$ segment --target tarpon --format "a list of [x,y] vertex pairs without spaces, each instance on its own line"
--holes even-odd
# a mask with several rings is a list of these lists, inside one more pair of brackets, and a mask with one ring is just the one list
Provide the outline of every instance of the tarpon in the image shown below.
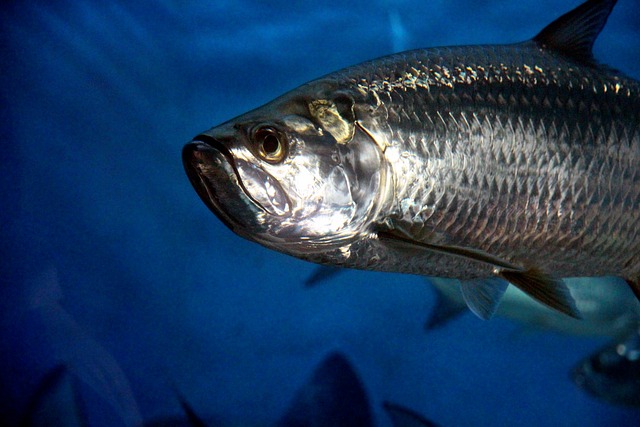
[[235,233],[273,249],[317,263],[362,269],[398,272],[460,279],[466,303],[481,317],[490,317],[509,282],[548,306],[575,317],[580,315],[561,277],[621,276],[640,296],[640,83],[606,66],[598,64],[591,53],[595,41],[617,0],[590,0],[550,24],[531,40],[509,45],[439,47],[399,53],[343,69],[299,87],[265,105],[200,134],[182,150],[183,162],[189,179],[205,204]]

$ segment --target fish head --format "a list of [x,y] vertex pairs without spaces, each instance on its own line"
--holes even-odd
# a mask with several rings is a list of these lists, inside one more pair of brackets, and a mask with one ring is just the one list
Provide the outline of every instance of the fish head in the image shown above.
[[336,89],[331,83],[317,81],[305,85],[261,107],[202,133],[184,147],[182,156],[186,173],[199,196],[221,221],[239,235],[272,248],[294,255],[332,250],[348,244],[363,235],[376,212],[384,178],[382,153],[366,131],[358,126],[354,111],[354,95]]

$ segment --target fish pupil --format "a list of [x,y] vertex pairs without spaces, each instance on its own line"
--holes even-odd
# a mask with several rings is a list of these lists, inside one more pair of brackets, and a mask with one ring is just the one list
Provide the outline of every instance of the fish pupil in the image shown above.
[[272,133],[267,133],[262,140],[262,148],[267,155],[272,155],[277,154],[280,148],[280,142],[277,136]]

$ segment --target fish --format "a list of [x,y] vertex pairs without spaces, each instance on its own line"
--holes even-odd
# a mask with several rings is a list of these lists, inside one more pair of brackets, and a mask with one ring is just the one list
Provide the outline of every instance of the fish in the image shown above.
[[[367,392],[366,387],[347,356],[340,351],[335,350],[328,353],[315,367],[305,382],[299,388],[293,397],[288,407],[275,423],[261,425],[277,427],[317,426],[374,427],[381,424],[376,422],[371,404],[371,399]],[[201,417],[182,394],[177,391],[175,393],[183,413],[172,417],[164,417],[145,422],[144,427],[182,426],[187,427],[255,425],[255,423],[229,422]],[[418,413],[399,404],[384,400],[381,405],[389,417],[393,427],[436,427],[435,423]]]
[[[610,338],[609,344],[590,355],[580,362],[571,370],[570,377],[579,388],[592,396],[609,404],[623,406],[640,407],[640,304],[634,297],[632,292],[624,282],[614,279],[567,279],[565,283],[571,292],[582,315],[582,320],[569,318],[529,298],[517,288],[510,287],[505,293],[494,315],[505,317],[519,322],[526,326],[572,335]],[[430,279],[437,292],[436,304],[425,325],[426,330],[433,330],[444,326],[466,310],[463,297],[458,287],[449,279]]]
[[640,407],[640,327],[628,336],[626,340],[619,343],[612,343],[579,363],[572,372],[571,376],[575,384],[594,397],[613,404],[634,407]]
[[314,426],[374,426],[373,413],[366,390],[365,386],[346,356],[340,352],[334,351],[327,355],[315,368],[303,386],[298,390],[285,413],[277,423],[277,427]]
[[[28,276],[21,285],[24,293],[24,301],[16,307],[12,322],[18,335],[12,335],[11,351],[3,355],[3,361],[10,366],[17,366],[10,377],[12,381],[7,393],[15,402],[4,416],[8,425],[16,424],[11,419],[21,420],[20,425],[38,426],[49,425],[81,426],[122,425],[141,425],[143,419],[130,382],[116,358],[75,319],[64,306],[63,286],[56,265],[47,265]],[[23,397],[18,395],[23,386],[29,400],[22,405]],[[19,359],[21,363],[15,364],[14,359]],[[24,384],[17,388],[14,383]]]
[[[622,280],[597,278],[579,279],[571,278],[564,281],[571,293],[583,319],[578,320],[568,317],[541,304],[530,298],[516,287],[508,288],[498,306],[495,315],[512,319],[526,326],[577,336],[604,337],[612,339],[616,342],[625,338],[640,325],[640,303],[626,284]],[[436,302],[425,324],[425,329],[430,330],[445,326],[449,322],[467,311],[463,295],[455,280],[432,278],[427,281],[436,289]]]
[[277,251],[312,262],[332,266],[459,279],[467,306],[482,319],[490,318],[510,283],[537,301],[567,315],[580,319],[580,312],[562,278],[614,276],[623,278],[640,299],[640,82],[596,61],[591,50],[617,0],[589,0],[552,22],[533,38],[516,44],[438,47],[402,52],[348,67],[307,83],[266,104],[197,135],[182,148],[182,159],[187,177],[202,201],[227,227],[240,236]]
[[82,427],[91,425],[82,411],[79,396],[66,367],[61,364],[52,368],[42,379],[30,399],[19,426],[32,427],[50,426],[55,424],[73,427]]

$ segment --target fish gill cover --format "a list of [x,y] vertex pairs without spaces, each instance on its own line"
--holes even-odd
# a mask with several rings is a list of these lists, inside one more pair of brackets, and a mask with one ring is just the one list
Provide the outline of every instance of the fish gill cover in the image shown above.
[[[307,81],[343,67],[403,49],[448,45],[518,42],[530,38],[549,22],[578,5],[579,1],[466,1],[242,2],[105,2],[81,1],[12,1],[3,6],[1,41],[4,78],[1,88],[2,164],[2,218],[0,420],[11,426],[25,421],[36,396],[52,392],[49,402],[67,402],[78,425],[126,425],[183,414],[176,388],[202,418],[218,425],[237,423],[270,424],[278,421],[307,377],[325,354],[337,350],[347,354],[367,392],[376,425],[391,425],[381,402],[396,402],[441,425],[638,425],[640,412],[592,398],[570,382],[571,367],[606,344],[609,338],[569,336],[529,328],[500,316],[485,323],[466,313],[436,330],[425,332],[422,325],[436,303],[435,291],[419,277],[348,271],[310,289],[303,286],[316,267],[238,238],[204,209],[184,175],[178,152],[194,133],[254,108]],[[594,47],[594,58],[637,79],[640,75],[640,5],[637,0],[620,0]]]

